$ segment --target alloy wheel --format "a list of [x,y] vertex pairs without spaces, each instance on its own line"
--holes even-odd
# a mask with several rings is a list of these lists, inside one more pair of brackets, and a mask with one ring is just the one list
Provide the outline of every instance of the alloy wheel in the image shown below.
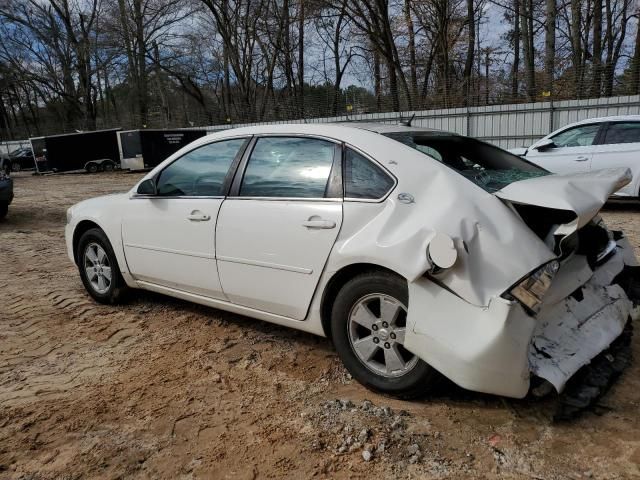
[[376,293],[363,297],[356,302],[350,312],[348,322],[349,340],[353,350],[359,360],[370,370],[379,375],[386,377],[399,377],[405,375],[417,365],[419,358],[404,348],[406,327],[407,307],[395,298],[385,294]]
[[86,248],[84,254],[84,267],[87,278],[93,290],[100,294],[104,294],[108,292],[112,282],[112,271],[108,256],[102,246],[96,243],[89,243]]

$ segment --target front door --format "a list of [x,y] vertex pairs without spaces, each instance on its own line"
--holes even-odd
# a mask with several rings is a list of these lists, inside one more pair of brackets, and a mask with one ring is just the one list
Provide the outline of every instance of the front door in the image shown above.
[[526,159],[554,173],[558,173],[563,174],[589,171],[591,167],[591,162],[593,154],[593,143],[600,128],[600,124],[587,124],[570,128],[555,135],[551,138],[555,146],[546,149],[542,151],[532,148],[527,152]]
[[236,188],[235,194],[224,201],[220,210],[216,231],[217,261],[223,291],[231,302],[263,311],[300,320],[304,319],[319,279],[342,224],[342,197],[329,186],[336,170],[340,168],[340,146],[324,139],[296,137],[274,137],[259,137],[247,162],[242,181]]
[[157,178],[157,196],[135,196],[130,199],[127,211],[123,213],[122,234],[127,264],[132,275],[139,280],[213,298],[224,299],[220,285],[215,258],[215,224],[224,196],[224,189],[233,161],[242,149],[246,139],[232,139],[201,146],[183,155],[164,169]]

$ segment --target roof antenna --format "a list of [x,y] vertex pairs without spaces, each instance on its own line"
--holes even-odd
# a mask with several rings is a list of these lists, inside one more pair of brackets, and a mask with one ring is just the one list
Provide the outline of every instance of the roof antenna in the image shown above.
[[399,120],[400,125],[405,125],[403,126],[411,127],[411,124],[416,115],[414,112],[413,115],[407,120],[402,120],[402,115],[400,115],[400,122]]

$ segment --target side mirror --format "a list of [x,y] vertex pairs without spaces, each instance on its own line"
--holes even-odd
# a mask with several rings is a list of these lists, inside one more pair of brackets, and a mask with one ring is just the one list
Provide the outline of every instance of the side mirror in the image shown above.
[[157,195],[157,189],[155,181],[153,178],[149,178],[140,183],[137,190],[137,194],[142,195],[148,195],[152,196]]
[[534,149],[542,152],[556,147],[555,142],[551,139],[546,139],[538,143],[534,148],[533,146]]

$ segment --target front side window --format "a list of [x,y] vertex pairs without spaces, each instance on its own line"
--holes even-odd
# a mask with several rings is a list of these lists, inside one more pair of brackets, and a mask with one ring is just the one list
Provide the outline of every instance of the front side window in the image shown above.
[[394,184],[394,180],[379,167],[362,155],[347,147],[345,154],[344,175],[344,181],[345,197],[349,198],[370,199],[379,199],[385,196]]
[[224,196],[223,188],[224,182],[233,161],[246,139],[234,139],[209,144],[195,149],[187,153],[172,163],[161,172],[157,182],[158,196]]
[[626,122],[622,123],[613,123],[608,126],[603,143],[608,144],[636,143],[640,143],[640,122]]
[[321,139],[290,137],[265,137],[257,140],[248,162],[240,189],[240,196],[263,197],[319,198],[324,198],[333,163],[335,151],[335,144]]
[[591,146],[597,134],[601,124],[591,124],[589,125],[583,125],[571,128],[560,133],[551,138],[553,141],[556,147],[574,147]]

